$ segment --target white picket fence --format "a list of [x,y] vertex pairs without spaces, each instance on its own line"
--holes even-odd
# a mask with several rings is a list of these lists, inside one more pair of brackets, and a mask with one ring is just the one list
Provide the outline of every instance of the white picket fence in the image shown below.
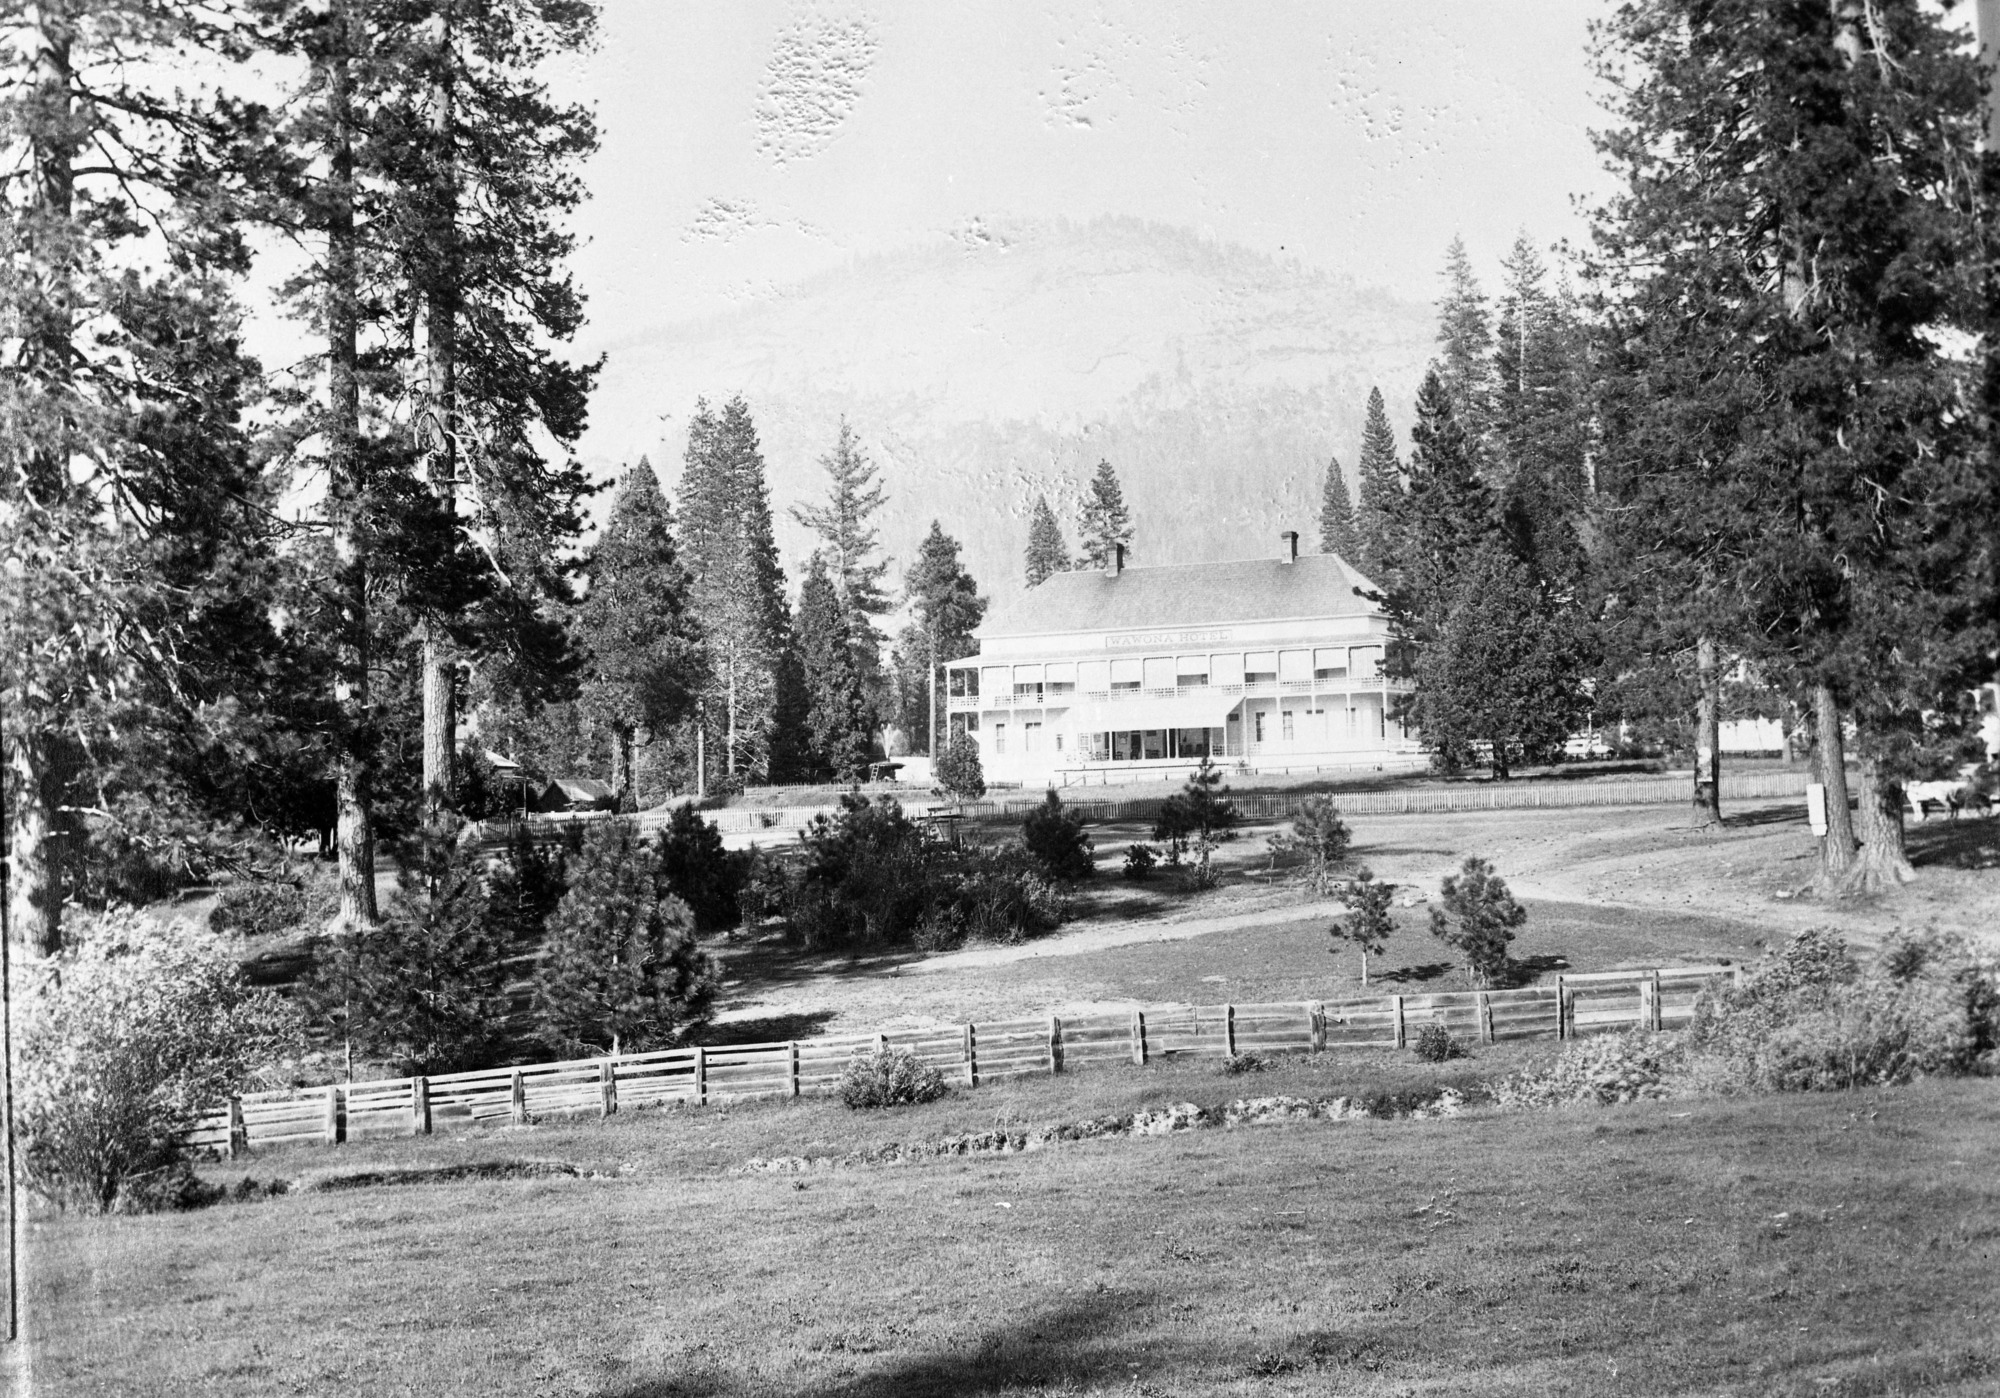
[[525,1123],[549,1117],[610,1114],[642,1107],[831,1091],[851,1058],[888,1046],[906,1049],[967,1087],[1022,1074],[1057,1073],[1085,1065],[1149,1062],[1189,1055],[1229,1056],[1359,1048],[1404,1048],[1429,1023],[1440,1023],[1460,1038],[1482,1042],[1569,1036],[1637,1026],[1661,1029],[1686,1024],[1702,989],[1741,974],[1729,965],[1558,975],[1551,984],[1508,990],[1398,994],[1331,1001],[1235,1005],[1153,1005],[1067,1017],[1056,1015],[928,1028],[907,1028],[742,1046],[697,1047],[477,1071],[242,1094],[206,1113],[190,1136],[191,1144],[230,1158],[261,1147],[431,1133],[446,1124]]

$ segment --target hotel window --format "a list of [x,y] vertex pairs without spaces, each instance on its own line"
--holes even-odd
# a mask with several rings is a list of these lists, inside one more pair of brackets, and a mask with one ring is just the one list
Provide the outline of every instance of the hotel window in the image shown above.
[[1312,673],[1312,659],[1311,652],[1306,650],[1285,650],[1279,655],[1279,678],[1286,682],[1302,682],[1310,680]]
[[1106,660],[1079,662],[1077,666],[1077,683],[1079,688],[1087,692],[1107,692],[1111,686],[1111,666]]
[[1314,652],[1313,667],[1313,678],[1317,681],[1344,679],[1347,675],[1348,651],[1343,647],[1317,648]]
[[1254,740],[1261,743],[1266,739],[1266,711],[1259,710],[1253,715],[1254,729]]
[[993,727],[993,750],[996,755],[1006,753],[1006,733],[1007,725],[1003,723],[995,723]]
[[1023,726],[1023,735],[1022,752],[1031,753],[1038,751],[1042,724],[1037,722],[1025,722]]
[[1145,657],[1143,670],[1144,688],[1150,690],[1172,688],[1175,682],[1175,660],[1171,657]]
[[1241,653],[1214,654],[1210,660],[1209,678],[1211,684],[1217,686],[1242,685],[1244,678],[1243,657]]
[[1051,694],[1066,694],[1074,692],[1077,687],[1077,666],[1075,662],[1058,662],[1047,665],[1046,684],[1047,692]]
[[1251,652],[1244,657],[1245,671],[1244,683],[1249,684],[1273,684],[1278,679],[1278,661],[1276,652]]
[[1143,679],[1143,666],[1138,658],[1112,659],[1110,669],[1110,689],[1114,692],[1139,690]]
[[1011,693],[1012,683],[1011,672],[1008,667],[996,666],[983,667],[980,682],[980,687],[984,694],[1004,703]]
[[1355,647],[1352,652],[1352,673],[1356,678],[1372,680],[1380,677],[1383,655],[1381,646]]
[[1286,708],[1281,715],[1281,735],[1284,740],[1289,741],[1295,739],[1295,730],[1294,711]]
[[976,713],[954,713],[949,717],[950,730],[954,735],[962,733],[977,732],[979,728],[978,717]]
[[1012,669],[1013,692],[1017,699],[1026,698],[1039,702],[1042,698],[1043,686],[1043,667],[1039,665],[1018,665]]
[[955,668],[948,671],[948,688],[949,698],[975,698],[980,695],[979,670],[970,668]]
[[1178,659],[1176,665],[1176,687],[1205,687],[1209,684],[1208,658],[1204,656],[1183,656]]
[[1053,746],[1055,751],[1059,753],[1064,750],[1064,735],[1059,731],[1053,735]]

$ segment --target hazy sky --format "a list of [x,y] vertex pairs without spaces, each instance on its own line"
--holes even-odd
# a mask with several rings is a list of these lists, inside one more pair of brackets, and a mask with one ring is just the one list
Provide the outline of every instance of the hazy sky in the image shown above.
[[1585,49],[1587,18],[1606,12],[1610,0],[1360,0],[1021,4],[1016,0],[884,0],[873,2],[607,0],[602,49],[561,76],[562,87],[596,101],[604,136],[578,226],[589,242],[574,264],[592,303],[586,348],[605,348],[860,255],[943,234],[975,217],[1133,215],[1186,227],[1430,300],[1444,244],[1461,231],[1487,274],[1522,227],[1544,244],[1580,232],[1571,199],[1602,180],[1585,129],[1599,121]]

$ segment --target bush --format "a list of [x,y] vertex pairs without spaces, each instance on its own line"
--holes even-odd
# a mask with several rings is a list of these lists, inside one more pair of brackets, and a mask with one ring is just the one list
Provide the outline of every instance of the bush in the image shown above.
[[1293,819],[1291,837],[1285,841],[1285,848],[1300,852],[1307,862],[1307,886],[1322,896],[1332,891],[1337,879],[1337,869],[1345,857],[1351,841],[1351,833],[1339,814],[1331,797],[1316,796],[1307,799]]
[[949,1090],[941,1072],[906,1049],[884,1047],[869,1055],[857,1054],[848,1064],[839,1080],[838,1089],[841,1100],[850,1108],[857,1109],[919,1104],[942,1098]]
[[1082,820],[1064,807],[1058,792],[1050,788],[1041,807],[1029,813],[1023,824],[1023,842],[1028,852],[1050,878],[1078,880],[1092,877],[1095,871],[1092,842],[1084,832]]
[[1196,893],[1214,888],[1220,880],[1212,864],[1213,841],[1204,835],[1198,835],[1193,842],[1194,859],[1183,863],[1176,855],[1170,855],[1169,862],[1173,867],[1176,887],[1184,893]]
[[1810,929],[1762,959],[1738,986],[1702,995],[1687,1033],[1687,1074],[1697,1090],[1730,1092],[1820,1090],[1906,1082],[1918,1076],[1991,1070],[2000,1054],[2000,974],[1959,935],[1895,933],[1869,965],[1859,966],[1838,937]]
[[1590,1104],[1616,1104],[1675,1094],[1673,1083],[1684,1066],[1685,1056],[1678,1037],[1640,1029],[1569,1042],[1554,1063],[1501,1080],[1489,1089],[1495,1104],[1509,1109]]
[[474,845],[458,845],[454,823],[429,825],[402,846],[397,890],[378,925],[351,929],[319,945],[304,996],[317,1021],[368,1058],[392,1064],[406,1074],[427,1074],[486,1067],[498,1052],[507,1008],[504,942],[491,931],[493,900],[488,885],[487,861]]
[[1134,843],[1128,847],[1122,870],[1123,877],[1133,880],[1149,879],[1157,863],[1157,856],[1152,847],[1142,843]]
[[935,776],[942,793],[959,802],[979,799],[986,790],[977,742],[966,731],[960,730],[951,734],[935,763]]
[[1391,911],[1392,885],[1375,881],[1371,871],[1364,867],[1348,887],[1345,898],[1351,912],[1346,920],[1333,922],[1328,929],[1330,940],[1335,944],[1328,949],[1336,952],[1342,942],[1354,945],[1361,954],[1361,983],[1368,984],[1368,955],[1382,955],[1395,926]]
[[1457,875],[1447,875],[1442,882],[1443,909],[1431,910],[1432,934],[1463,955],[1474,984],[1487,987],[1507,977],[1512,967],[1507,948],[1527,915],[1486,860],[1469,856]]
[[1265,1056],[1250,1052],[1243,1052],[1225,1057],[1219,1066],[1219,1072],[1227,1077],[1263,1071],[1271,1066],[1271,1060]]
[[1466,1056],[1466,1051],[1442,1023],[1433,1022],[1423,1026],[1412,1046],[1414,1053],[1420,1060],[1428,1062],[1442,1062]]
[[211,932],[251,939],[275,937],[299,931],[318,932],[334,917],[338,906],[338,893],[330,879],[303,874],[284,877],[244,879],[222,890],[207,920]]
[[738,899],[748,877],[748,857],[727,852],[716,824],[700,816],[690,801],[676,807],[658,836],[658,853],[663,893],[680,898],[692,911],[697,932],[709,934],[738,925],[742,917]]
[[609,820],[593,826],[570,862],[570,886],[548,923],[548,935],[531,989],[536,1033],[551,1049],[566,1056],[643,1051],[671,1044],[708,1019],[716,982],[712,964],[695,943],[693,914],[680,898],[660,895],[661,876],[656,855],[640,838],[632,820]]
[[298,1051],[302,1040],[295,1012],[271,992],[249,986],[226,944],[179,921],[162,930],[128,911],[77,918],[69,945],[18,993],[17,1125],[22,1143],[21,1167],[29,1187],[56,1206],[98,1212],[144,1204],[186,1159],[185,1135],[213,1103],[250,1085],[260,1066]]

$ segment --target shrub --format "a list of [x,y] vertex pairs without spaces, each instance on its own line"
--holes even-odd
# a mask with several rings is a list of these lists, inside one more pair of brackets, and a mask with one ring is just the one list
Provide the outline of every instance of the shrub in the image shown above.
[[848,1063],[838,1083],[839,1094],[844,1104],[855,1109],[921,1104],[947,1095],[948,1087],[941,1073],[908,1050],[884,1046],[871,1055],[858,1054]]
[[942,792],[955,801],[975,800],[984,795],[986,790],[977,742],[966,731],[960,730],[952,733],[938,757],[935,768],[936,779]]
[[486,877],[487,927],[494,941],[507,953],[540,946],[548,921],[567,890],[567,867],[569,855],[580,846],[581,827],[567,826],[563,839],[553,843],[537,842],[526,825],[516,825],[506,855],[489,863]]
[[970,937],[1015,943],[1056,930],[1071,917],[1070,901],[1062,889],[1017,853],[1003,852],[977,853],[956,861],[932,893],[932,916],[941,911]]
[[1368,984],[1368,955],[1382,955],[1395,926],[1391,910],[1393,886],[1375,881],[1371,871],[1364,867],[1350,884],[1345,897],[1351,912],[1346,920],[1333,922],[1327,931],[1334,945],[1328,949],[1336,952],[1342,942],[1354,945],[1361,954],[1361,983]]
[[185,1134],[212,1103],[249,1085],[259,1066],[296,1052],[302,1044],[296,1014],[270,991],[249,986],[226,944],[179,921],[161,930],[129,911],[76,919],[70,943],[19,996],[17,1110],[24,1178],[36,1193],[59,1207],[98,1212],[139,1205],[186,1160]]
[[1175,885],[1181,892],[1194,893],[1213,889],[1219,883],[1219,877],[1213,867],[1211,857],[1215,843],[1205,835],[1197,835],[1193,842],[1194,859],[1184,862],[1170,856],[1169,863],[1174,866]]
[[1323,895],[1332,890],[1337,878],[1336,871],[1346,855],[1352,835],[1330,796],[1316,796],[1307,799],[1293,819],[1291,835],[1285,846],[1302,854],[1307,862],[1307,884],[1314,892]]
[[1508,1109],[1588,1104],[1615,1104],[1675,1094],[1674,1081],[1684,1066],[1685,1054],[1679,1037],[1641,1029],[1570,1041],[1554,1062],[1542,1068],[1526,1071],[1491,1085],[1493,1102]]
[[1225,1057],[1219,1066],[1219,1071],[1226,1076],[1232,1076],[1264,1071],[1271,1066],[1270,1058],[1251,1052],[1243,1052]]
[[1049,877],[1060,879],[1088,879],[1095,873],[1092,842],[1084,832],[1082,820],[1064,807],[1058,792],[1050,788],[1041,807],[1029,813],[1023,823],[1023,842],[1027,850]]
[[748,858],[727,852],[716,824],[700,816],[691,801],[676,806],[657,838],[662,892],[679,898],[692,910],[697,931],[706,935],[737,925],[742,917],[738,899],[748,875]]
[[1122,870],[1123,877],[1133,880],[1149,879],[1157,863],[1156,853],[1150,846],[1142,843],[1135,843],[1128,846]]
[[454,823],[428,825],[403,845],[397,890],[378,925],[349,930],[319,945],[304,996],[317,1021],[367,1057],[394,1064],[408,1074],[427,1074],[487,1066],[498,1049],[506,1010],[504,944],[490,931],[491,904],[484,858],[474,846],[457,844]]
[[1428,1062],[1442,1062],[1466,1056],[1466,1051],[1442,1023],[1433,1022],[1423,1026],[1412,1046],[1415,1055],[1421,1060]]
[[1961,936],[1932,932],[1894,935],[1869,965],[1858,965],[1837,936],[1810,929],[1762,959],[1738,986],[1702,995],[1687,1033],[1688,1073],[1694,1087],[1712,1092],[1818,1090],[1904,1082],[1926,1074],[1975,1072],[1993,1067],[2000,1042],[2000,977]]
[[710,959],[696,946],[692,913],[681,899],[659,894],[661,879],[657,858],[629,820],[609,820],[592,827],[571,862],[570,886],[549,921],[547,939],[532,985],[532,1003],[537,1035],[555,1051],[567,1055],[642,1051],[670,1044],[708,1019],[716,979]]
[[300,931],[318,932],[333,918],[339,901],[332,880],[307,873],[273,878],[247,878],[222,890],[208,918],[210,931],[252,939],[275,937]]
[[1432,934],[1462,954],[1475,985],[1488,986],[1505,977],[1512,966],[1507,948],[1527,915],[1486,860],[1469,856],[1457,875],[1447,875],[1442,882],[1443,909],[1431,910]]

